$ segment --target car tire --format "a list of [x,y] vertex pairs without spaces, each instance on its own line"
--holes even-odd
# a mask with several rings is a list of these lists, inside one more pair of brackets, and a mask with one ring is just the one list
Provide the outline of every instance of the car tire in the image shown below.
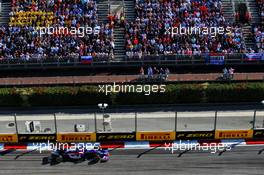
[[45,165],[49,163],[49,157],[44,157],[42,160],[42,165]]
[[61,163],[63,160],[62,156],[58,156],[56,159],[57,164],[58,163]]

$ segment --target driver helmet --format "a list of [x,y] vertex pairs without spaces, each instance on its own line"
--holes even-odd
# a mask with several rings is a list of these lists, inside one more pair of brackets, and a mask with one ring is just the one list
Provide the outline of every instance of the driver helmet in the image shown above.
[[93,147],[95,148],[93,149],[97,150],[101,150],[101,146],[97,146],[99,145]]

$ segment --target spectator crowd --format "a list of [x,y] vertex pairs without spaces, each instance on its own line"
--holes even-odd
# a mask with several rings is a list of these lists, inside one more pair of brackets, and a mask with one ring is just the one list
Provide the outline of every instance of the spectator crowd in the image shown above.
[[257,52],[260,53],[264,53],[264,0],[257,0],[257,2],[259,9],[259,13],[261,17],[261,22],[263,23],[259,26],[255,26],[253,30],[254,36],[255,36],[255,40],[257,48]]
[[253,32],[256,45],[257,49],[256,47],[256,52],[259,53],[264,53],[264,26],[256,26],[253,28]]
[[144,67],[141,67],[140,70],[140,77],[138,77],[142,80],[143,80],[147,78],[149,80],[167,80],[169,76],[170,72],[168,68],[158,68],[154,66],[152,69],[152,67],[148,67],[146,71],[145,71]]
[[259,8],[259,14],[261,17],[262,23],[264,20],[264,0],[256,0],[257,2],[257,4]]
[[[222,4],[221,0],[182,0],[178,1],[166,0],[136,0],[136,19],[133,23],[125,23],[126,33],[125,37],[126,41],[126,53],[129,58],[140,58],[144,55],[156,55],[163,54],[167,55],[172,54],[197,55],[205,53],[238,53],[245,52],[245,46],[242,40],[242,31],[239,25],[231,25],[226,22],[222,12]],[[172,28],[179,27],[179,26],[188,27],[196,27],[200,28],[207,27],[221,27],[225,28],[229,27],[231,31],[223,33],[222,35],[218,34],[214,36],[198,33],[186,34],[172,35],[166,31]]]
[[[77,59],[81,56],[86,56],[91,55],[98,58],[98,59],[108,57],[113,51],[113,29],[109,27],[109,24],[98,24],[96,1],[92,0],[16,0],[12,0],[12,10],[10,13],[10,21],[9,26],[0,26],[0,59],[8,58],[9,59],[21,59],[27,61],[34,59],[45,59],[52,58],[56,59],[73,58]],[[90,27],[94,28],[99,27],[101,31],[97,34],[84,35],[84,37],[80,37],[70,34],[51,34],[39,35],[38,29],[41,27],[47,27],[47,26],[56,28],[63,27],[71,28]]]
[[[98,21],[96,0],[12,0],[12,9],[10,13],[10,19],[9,26],[0,26],[0,60],[6,59],[19,59],[27,61],[34,60],[43,60],[51,58],[56,60],[65,59],[78,59],[82,56],[92,56],[99,60],[113,57],[114,46],[113,31],[114,26],[125,26],[125,38],[126,56],[131,59],[140,59],[146,55],[197,55],[213,53],[220,53],[227,54],[247,52],[243,39],[241,26],[238,24],[229,24],[225,19],[222,12],[222,0],[135,0],[135,5],[136,19],[132,22],[127,22],[125,16],[122,12],[112,16],[110,13],[108,17],[109,22],[105,24],[99,24]],[[99,33],[94,33],[80,37],[67,33],[60,33],[39,35],[39,29],[43,27],[51,27],[56,28],[65,27],[70,29],[75,28],[88,27],[95,28],[99,27]],[[225,33],[207,34],[203,33],[171,34],[172,30],[179,27],[189,28],[193,27],[198,28],[208,28],[221,27],[225,29]],[[263,52],[263,32],[264,30],[262,26],[256,26],[253,30],[258,52]],[[264,0],[257,0],[262,20],[264,19]]]

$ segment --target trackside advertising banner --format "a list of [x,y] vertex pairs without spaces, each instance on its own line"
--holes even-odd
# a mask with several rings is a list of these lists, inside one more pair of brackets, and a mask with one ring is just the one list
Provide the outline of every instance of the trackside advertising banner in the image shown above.
[[176,133],[174,132],[137,132],[136,135],[136,140],[139,141],[166,141],[175,140],[176,138]]
[[18,142],[18,138],[16,134],[0,134],[0,143],[14,143]]
[[253,137],[253,138],[260,139],[260,138],[264,138],[264,129],[260,130],[254,130]]
[[119,142],[126,141],[162,141],[185,140],[192,140],[229,139],[264,139],[264,129],[256,129],[254,130],[228,130],[206,131],[189,131],[167,132],[140,132],[108,133],[86,133],[82,132],[78,133],[70,133],[46,134],[7,134],[9,133],[0,134],[0,143],[23,143],[46,142],[48,141],[53,142],[79,142],[94,142],[121,141]]
[[177,131],[176,134],[176,140],[189,140],[206,139],[214,139],[215,137],[215,131]]
[[60,142],[95,142],[96,140],[96,133],[58,133],[57,136],[57,141]]
[[134,133],[96,133],[96,141],[136,141],[136,134]]
[[18,134],[18,141],[21,142],[46,142],[48,141],[52,142],[56,142],[57,138],[56,134]]
[[253,130],[217,130],[215,133],[215,139],[232,139],[249,138],[253,138]]

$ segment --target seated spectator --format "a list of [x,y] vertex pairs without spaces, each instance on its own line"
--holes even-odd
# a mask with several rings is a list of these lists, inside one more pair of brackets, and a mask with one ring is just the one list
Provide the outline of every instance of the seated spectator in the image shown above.
[[257,0],[257,2],[259,9],[259,14],[261,18],[262,24],[262,26],[256,26],[253,28],[253,32],[255,37],[255,40],[257,48],[256,52],[261,53],[263,53],[264,51],[264,0]]
[[257,26],[255,27],[254,27],[253,31],[254,33],[256,46],[257,48],[256,52],[259,53],[263,53],[264,51],[264,26],[260,27],[262,26]]
[[256,0],[259,8],[259,14],[261,18],[261,19],[263,23],[264,17],[264,0]]
[[138,78],[143,79],[145,78],[145,74],[143,66],[142,68],[141,66],[140,70],[139,74],[140,72],[140,77]]

